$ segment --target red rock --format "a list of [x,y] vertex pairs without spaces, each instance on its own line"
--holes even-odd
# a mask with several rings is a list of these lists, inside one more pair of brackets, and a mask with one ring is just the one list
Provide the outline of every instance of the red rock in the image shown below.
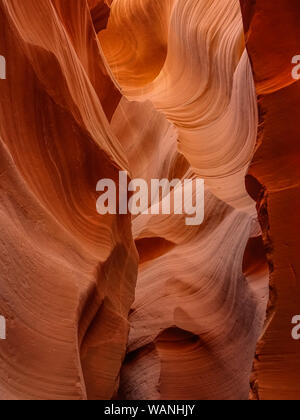
[[[246,33],[247,46],[252,64],[259,102],[260,118],[259,147],[255,155],[250,168],[249,190],[256,200],[271,272],[271,294],[268,309],[268,323],[264,334],[258,345],[253,380],[254,397],[262,400],[299,399],[300,391],[300,363],[299,359],[300,349],[300,342],[292,339],[292,318],[299,313],[300,304],[299,285],[299,253],[300,245],[298,232],[300,228],[299,219],[300,194],[299,183],[300,172],[299,111],[298,101],[300,93],[300,85],[291,78],[292,65],[291,61],[293,56],[299,53],[299,27],[298,22],[300,15],[299,3],[295,0],[287,2],[280,0],[272,3],[260,0],[253,2],[241,1]],[[254,181],[256,186],[253,190]]]

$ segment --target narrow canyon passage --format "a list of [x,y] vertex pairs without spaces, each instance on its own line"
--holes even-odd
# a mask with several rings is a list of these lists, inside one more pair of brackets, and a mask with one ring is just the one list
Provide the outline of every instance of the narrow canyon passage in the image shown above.
[[[299,399],[300,391],[299,341],[291,339],[291,321],[299,308],[298,279],[299,223],[297,213],[299,197],[299,155],[297,102],[299,86],[291,76],[291,58],[298,52],[288,28],[291,21],[300,40],[296,23],[300,10],[295,0],[268,5],[262,0],[75,0],[0,0],[0,55],[5,57],[6,73],[0,81],[0,311],[7,323],[7,339],[0,342],[0,399],[101,400],[200,400]],[[97,181],[107,178],[120,189],[119,174],[127,172],[129,180],[143,180],[150,187],[153,180],[176,180],[183,183],[203,179],[205,184],[204,222],[196,226],[187,226],[186,215],[173,210],[166,214],[97,214]],[[175,197],[172,191],[162,191],[161,206],[166,198]],[[192,197],[197,203],[198,191],[192,188]],[[281,16],[276,34],[272,29]]]

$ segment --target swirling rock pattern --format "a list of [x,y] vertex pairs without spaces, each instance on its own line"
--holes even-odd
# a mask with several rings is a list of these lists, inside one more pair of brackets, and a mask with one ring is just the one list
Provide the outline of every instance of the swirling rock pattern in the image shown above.
[[[140,257],[140,263],[135,302],[130,315],[131,330],[129,338],[128,355],[122,370],[120,396],[126,399],[190,399],[247,399],[255,346],[263,326],[268,295],[268,271],[263,249],[262,255],[255,255],[256,248],[249,244],[247,258],[244,254],[249,239],[259,241],[260,230],[257,221],[254,203],[246,192],[244,179],[255,149],[257,133],[257,114],[256,95],[249,61],[244,46],[242,19],[238,2],[200,1],[144,2],[115,0],[112,5],[111,16],[106,30],[98,35],[107,59],[122,92],[130,102],[123,100],[118,107],[112,121],[112,126],[122,143],[135,176],[146,179],[158,177],[172,179],[174,175],[174,167],[178,168],[177,177],[188,178],[198,175],[206,179],[206,222],[198,229],[188,229],[178,216],[159,217],[139,216],[133,222],[133,231]],[[162,119],[162,113],[170,124],[170,129],[156,122]],[[152,30],[161,35],[158,40],[151,36]],[[145,19],[150,9],[152,18],[151,23]],[[150,63],[146,70],[141,64]],[[154,109],[160,112],[155,118]],[[160,23],[167,18],[166,25]]]
[[[0,80],[0,314],[7,316],[8,340],[0,342],[0,399],[239,399],[258,398],[295,397],[298,392],[299,369],[292,372],[298,347],[284,335],[277,334],[290,321],[287,309],[296,311],[297,297],[291,307],[288,300],[297,276],[296,246],[298,221],[288,205],[292,196],[297,207],[298,152],[296,140],[280,155],[284,139],[295,137],[296,115],[289,114],[291,131],[287,133],[282,129],[280,117],[283,103],[289,106],[296,103],[297,91],[282,56],[276,54],[279,73],[270,68],[266,52],[269,40],[265,35],[284,8],[287,20],[297,8],[295,0],[287,8],[281,0],[275,5],[266,6],[264,1],[230,0],[42,0],[0,0],[0,53],[8,60],[7,80]],[[186,226],[183,215],[98,215],[96,211],[96,184],[100,178],[111,178],[118,184],[119,170],[126,170],[131,178],[193,180],[196,176],[205,179],[205,220],[201,226]],[[282,43],[290,52],[293,48],[286,34],[282,32]],[[280,364],[278,359],[292,353],[290,361]],[[289,216],[284,224],[278,219],[284,210]],[[274,172],[282,166],[281,176]],[[257,94],[261,99],[258,113]],[[292,251],[294,260],[287,259]]]
[[129,216],[99,217],[95,210],[96,191],[95,186],[100,176],[118,179],[118,168],[127,169],[126,158],[111,130],[103,108],[109,116],[113,112],[118,102],[114,87],[103,64],[91,18],[85,0],[74,1],[71,11],[69,2],[44,0],[40,3],[30,0],[26,2],[8,0],[0,2],[1,36],[1,50],[6,57],[8,65],[8,79],[1,84],[1,201],[1,289],[0,310],[8,319],[8,339],[0,344],[0,393],[2,399],[64,399],[111,398],[118,388],[119,371],[126,349],[128,330],[127,316],[134,297],[137,265],[137,253],[132,239]]

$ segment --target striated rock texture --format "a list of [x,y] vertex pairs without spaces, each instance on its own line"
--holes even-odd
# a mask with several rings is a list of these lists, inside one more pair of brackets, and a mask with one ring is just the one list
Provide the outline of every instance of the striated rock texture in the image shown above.
[[242,19],[239,1],[201,1],[197,0],[173,1],[130,1],[114,0],[107,29],[99,34],[101,45],[116,82],[124,96],[112,118],[112,127],[123,146],[134,176],[148,180],[152,178],[185,179],[200,176],[206,180],[205,223],[197,228],[185,227],[183,218],[175,215],[154,217],[143,215],[133,219],[133,232],[140,258],[135,302],[129,318],[131,325],[127,356],[122,370],[119,397],[126,399],[248,399],[250,379],[256,344],[263,327],[268,296],[268,270],[254,203],[245,189],[245,177],[256,146],[258,120],[256,96],[251,69],[244,43]]
[[[144,399],[245,400],[251,398],[291,398],[299,396],[296,357],[299,344],[290,340],[290,321],[297,312],[297,231],[298,171],[296,129],[297,114],[289,111],[297,99],[297,85],[290,78],[290,59],[286,62],[280,50],[293,51],[284,25],[278,27],[282,41],[272,49],[270,32],[280,14],[284,23],[296,12],[296,0],[266,6],[264,1],[211,0],[75,0],[0,0],[0,54],[7,59],[7,79],[0,81],[0,314],[7,318],[7,341],[0,341],[0,399]],[[157,179],[192,181],[197,177],[205,179],[205,218],[202,226],[186,226],[185,215],[98,215],[96,186],[99,179],[108,178],[117,182],[120,170],[128,172],[130,178]],[[160,201],[175,193],[166,191]],[[282,122],[283,114],[288,120],[288,129]]]
[[128,330],[127,316],[134,297],[137,265],[137,253],[132,239],[129,216],[98,216],[95,209],[97,180],[105,176],[118,180],[118,168],[127,168],[126,158],[105,117],[113,114],[119,98],[104,66],[89,11],[85,0],[68,1],[0,0],[1,37],[0,48],[8,63],[7,80],[1,82],[0,108],[1,144],[0,209],[1,228],[0,241],[0,311],[7,319],[8,340],[0,342],[0,399],[110,399],[117,390],[119,372],[126,349]]
[[294,316],[299,314],[300,304],[299,283],[300,267],[299,256],[300,242],[299,238],[300,176],[299,110],[300,85],[292,77],[292,57],[299,54],[300,29],[298,23],[300,16],[299,2],[295,0],[287,2],[280,0],[270,3],[262,0],[252,1],[242,0],[241,3],[245,26],[247,46],[252,63],[259,103],[260,118],[259,147],[252,162],[247,182],[249,193],[257,200],[259,216],[263,231],[263,237],[271,271],[271,293],[268,309],[268,322],[266,330],[258,345],[252,386],[254,399],[300,399],[300,342],[292,339],[291,332],[292,328],[291,321]]

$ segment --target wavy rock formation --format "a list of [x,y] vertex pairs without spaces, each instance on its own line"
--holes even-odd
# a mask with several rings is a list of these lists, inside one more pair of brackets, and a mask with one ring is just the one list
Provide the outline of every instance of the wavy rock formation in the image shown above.
[[[245,0],[241,2],[248,50],[253,64],[254,77],[259,98],[260,116],[259,147],[252,162],[247,182],[249,191],[258,204],[259,216],[263,231],[263,238],[267,250],[271,274],[271,293],[268,309],[268,322],[266,330],[258,346],[252,385],[254,398],[263,399],[299,399],[300,391],[300,364],[299,360],[300,342],[292,339],[292,318],[299,313],[300,303],[299,288],[299,228],[300,184],[300,149],[298,132],[299,118],[298,100],[300,93],[300,86],[292,77],[292,58],[299,53],[299,43],[300,29],[297,23],[300,16],[299,3],[295,0],[287,2],[280,0],[272,4],[259,0],[255,2]],[[264,35],[272,33],[276,25],[276,37]]]
[[261,241],[254,203],[245,190],[245,177],[255,149],[257,130],[257,110],[255,90],[250,65],[244,46],[241,15],[238,1],[184,1],[144,2],[115,0],[112,5],[110,19],[106,30],[99,34],[101,45],[121,91],[128,98],[121,101],[112,120],[112,127],[123,145],[134,176],[148,180],[152,178],[192,178],[197,175],[206,179],[205,224],[199,228],[187,228],[181,216],[139,216],[133,220],[133,231],[140,257],[140,263],[135,302],[130,315],[131,328],[127,358],[122,370],[120,396],[125,399],[247,399],[255,346],[263,326],[268,296],[268,270],[263,247],[257,248]]
[[[190,163],[196,174],[206,179],[207,184],[215,195],[232,205],[241,208],[253,205],[245,189],[243,180],[248,168],[256,142],[257,114],[256,96],[249,62],[244,47],[242,21],[238,0],[216,1],[155,1],[115,0],[112,5],[111,16],[107,30],[100,33],[100,41],[107,59],[124,94],[131,100],[149,100],[178,128],[178,147]],[[157,37],[151,36],[154,31]],[[237,118],[238,113],[243,117]],[[147,18],[151,13],[151,19]]]
[[[297,8],[296,1],[267,5],[262,1],[228,0],[42,0],[0,0],[0,52],[7,60],[7,79],[0,81],[0,314],[7,318],[7,341],[0,341],[0,399],[162,399],[245,400],[251,398],[297,397],[299,372],[295,366],[299,343],[291,342],[289,325],[299,306],[296,293],[297,263],[296,253],[298,220],[289,202],[298,203],[298,143],[296,139],[297,113],[292,114],[288,108],[296,104],[298,84],[291,80],[289,63],[279,51],[296,54],[283,25],[279,27],[282,42],[273,48],[276,66],[272,67],[273,55],[268,55],[271,39],[266,35],[284,8],[283,21],[288,21]],[[205,219],[201,226],[186,226],[185,215],[98,215],[96,186],[99,179],[108,178],[118,183],[120,170],[128,172],[130,178],[142,178],[150,185],[152,179],[187,180],[192,187],[197,176],[205,180]],[[174,196],[174,191],[165,191],[159,200]],[[282,126],[281,114],[288,118],[288,128]],[[202,198],[194,187],[193,200]],[[296,298],[289,304],[291,292]]]
[[95,208],[96,195],[95,186],[100,177],[118,178],[118,168],[127,168],[127,161],[116,138],[111,131],[106,115],[112,114],[118,101],[118,96],[101,59],[101,54],[85,0],[74,1],[70,10],[70,2],[44,0],[40,3],[35,1],[3,0],[0,4],[1,35],[0,48],[8,63],[7,81],[1,81],[1,166],[0,189],[1,245],[0,312],[7,317],[8,339],[0,343],[0,394],[2,399],[62,399],[111,398],[118,388],[118,375],[125,352],[128,332],[128,312],[133,301],[137,266],[137,254],[132,239],[129,216],[98,217]]

